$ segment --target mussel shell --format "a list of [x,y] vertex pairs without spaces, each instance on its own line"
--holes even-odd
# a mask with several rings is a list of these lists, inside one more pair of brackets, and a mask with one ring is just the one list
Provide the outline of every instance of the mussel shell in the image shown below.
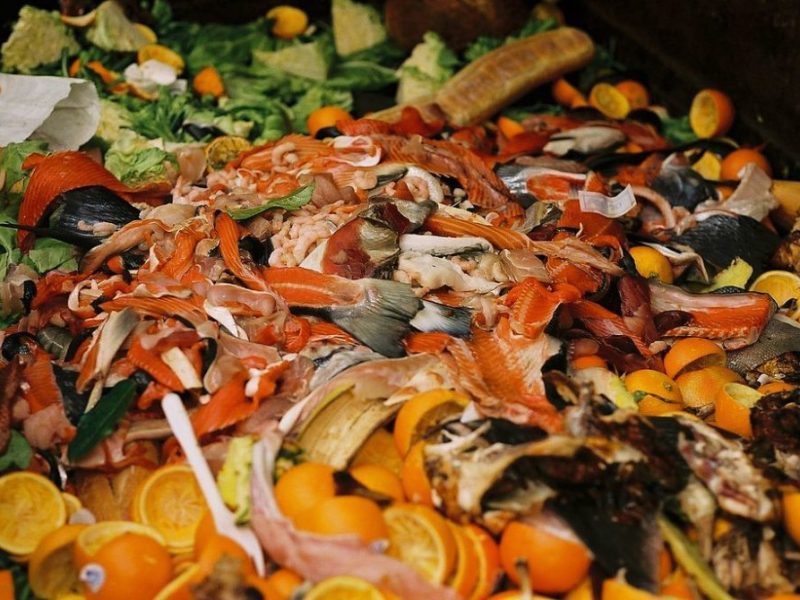
[[608,119],[605,115],[595,108],[590,106],[584,106],[566,111],[565,115],[575,119],[589,121],[607,121]]
[[269,257],[273,250],[273,245],[269,239],[262,242],[253,236],[246,236],[240,240],[238,245],[240,252],[245,251],[249,254],[253,262],[260,266],[267,266]]
[[92,232],[91,226],[102,223],[109,223],[121,227],[139,218],[139,210],[110,190],[102,186],[89,186],[70,190],[59,195],[53,203],[58,206],[49,235],[68,242],[85,247],[92,247],[102,242],[105,236],[99,236]]
[[61,392],[63,407],[68,420],[75,426],[84,414],[88,401],[88,394],[81,394],[76,391],[76,384],[79,372],[66,369],[54,364],[53,369],[58,387]]
[[734,259],[738,257],[750,264],[754,270],[753,276],[756,277],[768,268],[770,260],[774,254],[780,242],[779,236],[754,219],[743,216],[712,215],[671,241],[690,247],[704,259],[708,272],[712,275],[729,266]]
[[3,340],[2,345],[0,345],[0,353],[6,360],[10,361],[16,356],[30,354],[38,343],[37,339],[32,333],[24,332],[17,332],[6,335]]
[[327,138],[337,137],[343,134],[334,126],[328,126],[330,127],[325,127],[318,130],[315,135],[315,139],[323,140]]
[[655,178],[652,184],[652,188],[667,199],[672,206],[685,207],[691,211],[695,209],[697,205],[706,200],[715,196],[715,188],[698,173],[689,167],[664,170]]
[[225,132],[213,125],[203,125],[189,122],[185,122],[181,128],[193,138],[198,141],[210,138],[214,138],[225,135]]

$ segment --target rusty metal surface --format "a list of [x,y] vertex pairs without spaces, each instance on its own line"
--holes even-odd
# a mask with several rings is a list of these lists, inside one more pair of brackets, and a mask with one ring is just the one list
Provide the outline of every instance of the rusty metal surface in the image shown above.
[[598,41],[616,40],[616,55],[621,61],[646,73],[655,98],[664,100],[675,113],[686,112],[694,94],[702,87],[717,87],[730,95],[737,109],[736,125],[731,136],[753,144],[767,142],[766,152],[784,174],[791,172],[797,177],[800,163],[800,20],[800,3],[796,0],[666,0],[660,2],[635,0],[566,0],[563,4],[569,20],[582,23]]

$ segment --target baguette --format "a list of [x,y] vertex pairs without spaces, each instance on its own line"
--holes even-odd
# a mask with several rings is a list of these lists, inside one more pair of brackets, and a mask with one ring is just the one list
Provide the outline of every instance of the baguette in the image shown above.
[[594,55],[594,45],[590,37],[582,31],[567,26],[534,35],[493,50],[461,70],[445,83],[435,96],[435,102],[444,113],[449,123],[456,126],[465,126],[483,122],[536,87],[588,64]]

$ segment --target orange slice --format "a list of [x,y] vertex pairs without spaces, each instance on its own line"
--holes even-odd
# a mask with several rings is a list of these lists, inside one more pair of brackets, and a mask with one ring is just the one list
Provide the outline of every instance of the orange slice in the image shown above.
[[500,116],[497,121],[497,127],[498,129],[506,139],[510,139],[525,131],[524,127],[517,121],[505,116]]
[[645,416],[658,416],[673,413],[681,410],[682,406],[680,403],[668,402],[651,394],[648,394],[638,402],[638,407],[639,413]]
[[681,392],[676,382],[662,372],[650,369],[642,369],[625,375],[624,382],[627,390],[634,394],[651,394],[665,401],[677,403],[681,402],[682,398]]
[[624,80],[613,86],[622,93],[628,101],[631,109],[638,109],[647,107],[650,102],[649,92],[644,85],[637,81],[633,80]]
[[571,107],[576,100],[582,97],[580,91],[567,80],[563,78],[559,78],[553,82],[551,90],[553,97],[558,104],[565,107]]
[[62,493],[62,497],[64,501],[66,508],[68,521],[73,514],[82,508],[83,506],[79,498],[72,494],[68,493]]
[[44,476],[25,471],[0,476],[0,549],[16,555],[27,555],[33,552],[41,540],[49,533],[65,524],[67,512],[61,493],[55,485]]
[[750,419],[750,411],[762,396],[760,392],[746,385],[738,383],[727,383],[720,388],[715,398],[715,422],[717,426],[745,438],[752,437],[752,429]]
[[355,455],[351,463],[351,467],[357,467],[366,464],[377,464],[386,468],[399,477],[402,469],[403,460],[397,450],[393,435],[384,428],[380,428],[372,434],[367,439]]
[[472,542],[478,554],[478,582],[468,600],[481,600],[488,597],[496,587],[498,581],[502,574],[502,569],[500,563],[500,556],[498,547],[494,540],[486,531],[475,525],[464,526],[464,531]]
[[432,489],[431,484],[424,467],[424,453],[425,441],[419,441],[411,447],[403,464],[401,475],[401,481],[406,498],[413,502],[433,506],[432,493]]
[[410,565],[429,581],[436,584],[443,584],[451,573],[455,564],[457,549],[456,542],[444,518],[432,508],[420,505],[401,503],[389,507],[384,512],[384,518],[388,527],[390,544],[387,553]]
[[398,476],[388,469],[380,465],[368,464],[364,464],[350,469],[350,472],[354,479],[370,490],[384,495],[398,501],[404,501],[404,494],[402,484]]
[[659,597],[642,590],[640,590],[618,579],[608,579],[603,582],[601,600],[658,600]]
[[606,116],[613,119],[623,119],[630,112],[631,108],[629,101],[623,93],[612,85],[608,83],[600,83],[594,84],[589,95],[589,104],[597,109]]
[[689,370],[694,370],[709,366],[726,366],[726,353],[720,346],[709,340],[702,338],[684,338],[675,342],[664,358],[665,371],[669,377],[674,378]]
[[764,384],[759,387],[758,390],[761,394],[766,395],[791,391],[797,388],[797,386],[783,381],[773,381]]
[[713,403],[720,390],[725,384],[734,382],[743,383],[742,378],[735,372],[725,367],[719,366],[710,366],[702,369],[686,372],[679,376],[676,380],[682,394],[684,405],[693,408],[703,407]]
[[157,594],[153,600],[193,600],[194,597],[191,591],[191,586],[202,579],[203,575],[200,570],[198,564],[192,564],[184,570]]
[[697,161],[692,164],[692,169],[706,179],[716,181],[721,178],[721,160],[717,155],[709,151],[705,151]]
[[447,523],[454,538],[457,550],[457,557],[453,574],[448,582],[447,586],[457,591],[462,598],[467,598],[478,585],[479,575],[479,558],[476,546],[463,528],[449,521]]
[[796,544],[800,544],[800,492],[794,491],[783,494],[782,503],[784,519],[784,525],[787,531]]
[[721,162],[720,175],[721,179],[726,180],[741,180],[744,167],[751,163],[755,164],[768,175],[771,176],[772,172],[771,166],[765,156],[759,151],[749,148],[740,148],[729,153]]
[[356,535],[366,544],[387,539],[388,535],[386,523],[379,507],[374,501],[360,496],[335,496],[321,501],[313,508],[298,515],[294,520],[295,526],[301,530],[321,534],[334,535],[351,534]]
[[92,560],[101,547],[113,539],[126,533],[131,533],[149,536],[164,546],[165,542],[163,537],[155,528],[142,524],[130,521],[102,521],[93,525],[89,525],[81,531],[75,540],[74,549],[74,558],[76,566],[80,568]]
[[697,136],[703,138],[710,138],[725,134],[733,124],[734,114],[733,104],[728,96],[718,90],[704,89],[695,96],[691,104],[689,115],[690,126]]
[[365,580],[350,576],[337,576],[322,581],[317,584],[307,593],[303,596],[304,600],[384,600],[384,596],[380,590]]
[[275,36],[285,39],[291,39],[303,33],[308,28],[308,17],[305,12],[300,9],[293,6],[283,5],[272,7],[266,14],[266,18],[273,21],[272,32]]
[[461,413],[469,402],[469,398],[455,391],[442,389],[438,389],[417,394],[404,403],[398,412],[395,422],[394,431],[394,436],[398,451],[401,456],[405,456],[413,444],[419,441],[430,429],[449,417]]
[[[765,293],[769,294],[775,301],[780,306],[793,299],[800,302],[800,276],[787,271],[777,270],[772,270],[764,273],[757,278],[750,287],[750,291]],[[791,316],[796,319],[800,317],[800,303]]]
[[75,539],[86,526],[82,525],[66,525],[51,532],[44,537],[31,555],[28,570],[28,577],[31,588],[36,596],[47,599],[52,598],[59,598],[66,594],[80,592],[81,588],[78,571],[73,562],[73,547]]
[[178,552],[191,550],[198,525],[206,510],[206,504],[191,467],[184,465],[174,464],[162,467],[152,473],[141,485],[134,499],[133,515],[136,521],[153,527],[161,533],[169,550],[173,552]]

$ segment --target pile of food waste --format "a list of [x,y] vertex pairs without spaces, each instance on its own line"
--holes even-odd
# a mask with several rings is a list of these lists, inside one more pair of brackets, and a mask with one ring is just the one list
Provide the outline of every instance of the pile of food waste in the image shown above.
[[[54,149],[37,139],[7,144],[0,155],[0,599],[351,599],[799,600],[800,588],[800,226],[792,229],[800,200],[800,184],[775,179],[762,147],[742,147],[726,136],[734,121],[734,103],[719,89],[700,90],[684,116],[673,117],[583,32],[562,24],[551,4],[539,9],[521,32],[504,38],[480,38],[458,53],[431,32],[408,54],[392,45],[376,9],[347,0],[333,0],[332,25],[313,23],[296,7],[280,6],[255,23],[233,26],[176,23],[158,0],[142,22],[111,0],[84,14],[57,15],[26,6],[2,50],[3,68],[34,79],[59,75],[95,82],[102,107],[99,130],[81,149]],[[397,104],[365,114],[353,112],[353,92],[395,85]],[[38,38],[40,56],[23,52]]]

